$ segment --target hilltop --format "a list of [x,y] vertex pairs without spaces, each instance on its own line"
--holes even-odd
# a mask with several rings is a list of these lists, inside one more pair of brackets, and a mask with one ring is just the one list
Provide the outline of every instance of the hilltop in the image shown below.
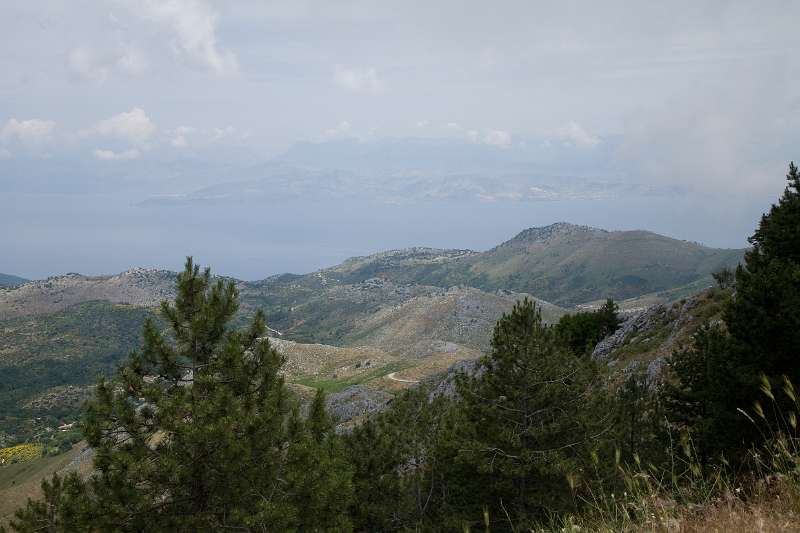
[[[365,309],[372,307],[360,297],[351,297],[352,290],[364,292],[362,284],[374,279],[391,283],[380,295],[384,304],[393,304],[435,288],[446,289],[456,286],[471,287],[489,292],[508,290],[531,295],[566,308],[607,298],[623,301],[647,296],[649,302],[670,301],[711,284],[710,274],[720,268],[736,266],[743,256],[743,249],[717,249],[644,231],[611,231],[561,222],[542,227],[528,228],[504,243],[485,251],[415,247],[350,258],[340,264],[307,274],[283,274],[252,282],[236,280],[244,306],[266,308],[272,323],[293,327],[286,315],[315,299],[319,305],[322,292],[331,292],[326,298],[353,300]],[[14,290],[0,290],[0,318],[51,313],[80,302],[99,300],[143,306],[152,306],[172,297],[175,272],[136,268],[113,276],[88,276],[70,274],[27,283]],[[336,287],[349,287],[336,293]]]
[[640,295],[669,289],[696,281],[723,267],[734,267],[741,259],[745,250],[714,249],[692,242],[678,240],[647,231],[611,231],[563,223],[543,227],[527,229],[508,241],[487,252],[469,260],[468,274],[479,280],[475,285],[484,288],[500,287],[532,293],[561,305],[571,305],[600,298],[626,299]]
[[134,268],[113,276],[86,276],[74,273],[29,282],[12,290],[0,290],[0,319],[33,315],[43,315],[55,313],[75,304],[96,300],[147,307],[157,306],[161,300],[174,298],[174,289],[175,273],[169,271],[138,268]]
[[571,306],[599,299],[611,298],[621,300],[672,289],[703,280],[710,281],[710,273],[724,267],[734,267],[742,258],[744,250],[710,248],[697,243],[679,240],[646,231],[611,231],[561,222],[547,226],[526,229],[511,239],[487,251],[414,249],[392,251],[352,259],[322,272],[340,282],[350,283],[377,276],[399,283],[413,283],[443,287],[465,285],[485,290],[505,289],[528,293],[562,306]]

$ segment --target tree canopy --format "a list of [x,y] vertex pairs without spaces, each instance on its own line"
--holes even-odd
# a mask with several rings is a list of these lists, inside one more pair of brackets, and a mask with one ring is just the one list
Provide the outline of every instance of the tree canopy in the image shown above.
[[232,282],[212,281],[209,269],[201,272],[189,257],[178,279],[175,303],[162,302],[161,312],[169,328],[161,332],[151,320],[145,323],[143,345],[111,380],[101,379],[94,399],[88,405],[82,429],[95,454],[93,474],[85,481],[73,473],[62,479],[56,478],[44,488],[47,505],[34,502],[19,514],[15,527],[22,532],[44,527],[59,531],[89,529],[107,531],[191,531],[229,528],[283,530],[307,529],[338,531],[349,528],[346,508],[351,493],[349,475],[320,394],[313,403],[309,420],[302,420],[279,372],[284,359],[266,340],[264,317],[259,311],[245,330],[232,330],[227,326],[238,310],[237,291]]

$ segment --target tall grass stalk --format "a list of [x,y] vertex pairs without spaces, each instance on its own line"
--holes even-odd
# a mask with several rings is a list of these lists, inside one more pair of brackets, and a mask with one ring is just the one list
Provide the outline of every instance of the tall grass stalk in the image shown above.
[[[584,532],[589,531],[701,531],[707,528],[724,530],[737,524],[747,526],[748,520],[791,527],[800,515],[800,439],[798,432],[800,405],[794,384],[784,375],[778,391],[766,376],[762,376],[760,385],[765,401],[753,403],[752,413],[739,409],[761,432],[764,444],[749,451],[745,469],[733,469],[723,456],[711,465],[702,465],[690,434],[681,431],[677,443],[670,440],[668,465],[660,466],[644,462],[635,454],[632,462],[622,462],[618,449],[613,458],[614,483],[597,482],[604,479],[598,453],[591,453],[591,460],[594,470],[589,480],[582,482],[574,475],[567,477],[582,511],[578,514],[554,518],[532,531]],[[752,528],[762,527],[752,523]]]

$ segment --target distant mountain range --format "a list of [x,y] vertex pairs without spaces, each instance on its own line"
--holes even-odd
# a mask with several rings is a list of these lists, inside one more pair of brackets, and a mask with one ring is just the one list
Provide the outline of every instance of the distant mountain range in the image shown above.
[[[284,274],[252,282],[237,280],[245,304],[277,310],[272,319],[285,327],[280,306],[294,307],[339,287],[356,285],[375,278],[402,288],[410,298],[421,294],[414,287],[447,288],[462,286],[493,292],[498,290],[526,293],[561,306],[570,307],[604,298],[623,300],[709,282],[711,273],[722,268],[732,268],[742,260],[745,249],[717,249],[644,231],[610,231],[562,222],[524,230],[510,240],[484,252],[456,249],[410,248],[351,258],[338,265],[307,274]],[[174,272],[135,268],[117,275],[89,277],[74,273],[31,282],[15,290],[0,292],[0,318],[21,315],[51,313],[73,304],[97,299],[149,307],[173,294]]]
[[312,199],[353,198],[394,203],[424,200],[536,201],[605,199],[627,196],[680,194],[675,188],[654,186],[625,179],[616,167],[612,155],[615,144],[611,138],[604,145],[590,148],[560,143],[533,142],[504,147],[493,146],[461,139],[431,138],[360,140],[348,139],[298,143],[273,160],[231,172],[237,179],[176,194],[154,195],[140,203],[145,206],[223,203],[260,203],[283,199]]
[[326,200],[348,198],[393,203],[428,200],[524,201],[593,200],[635,196],[662,196],[678,193],[672,189],[624,182],[611,178],[590,179],[575,175],[541,174],[532,172],[496,173],[467,172],[442,175],[422,173],[378,173],[372,174],[334,170],[318,170],[287,166],[264,165],[258,176],[211,186],[183,193],[151,196],[140,202],[141,206],[159,206],[225,204],[261,204],[279,199]]
[[0,273],[0,288],[11,288],[19,286],[27,282],[28,280],[24,278],[8,274]]

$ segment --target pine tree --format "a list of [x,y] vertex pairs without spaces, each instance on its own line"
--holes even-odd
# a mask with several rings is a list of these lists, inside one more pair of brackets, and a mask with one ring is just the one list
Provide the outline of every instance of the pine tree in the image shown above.
[[675,383],[667,382],[662,392],[667,408],[669,421],[679,430],[688,430],[700,462],[704,464],[728,454],[740,435],[742,418],[735,406],[745,403],[745,398],[732,396],[743,391],[749,376],[742,374],[730,339],[719,325],[703,324],[693,335],[690,343],[673,352],[670,362],[670,368],[677,379]]
[[[762,219],[750,240],[753,247],[745,256],[745,264],[737,269],[734,298],[725,311],[724,318],[732,339],[730,364],[735,365],[737,378],[720,384],[727,389],[729,405],[748,410],[752,408],[753,402],[761,398],[760,388],[762,372],[779,388],[784,374],[796,383],[800,381],[800,268],[800,174],[795,164],[791,162],[787,176],[787,186],[781,198]],[[761,439],[761,432],[742,416],[735,427],[741,433],[737,441],[743,446]]]
[[558,340],[555,331],[542,323],[541,313],[536,304],[526,299],[498,322],[493,335],[491,354],[482,361],[486,373],[478,377],[462,377],[459,384],[464,419],[463,432],[455,440],[461,482],[453,490],[452,504],[468,523],[478,526],[486,513],[498,528],[508,526],[508,518],[519,528],[551,513],[571,509],[573,501],[566,474],[574,469],[604,424],[602,417],[586,417],[591,412],[585,408],[592,398],[593,361],[574,357]]
[[791,161],[786,179],[787,184],[783,194],[777,203],[772,206],[769,213],[762,216],[759,226],[749,240],[754,248],[746,254],[746,266],[748,272],[755,273],[772,259],[779,258],[786,261],[792,261],[795,265],[800,264],[800,172],[795,164]]
[[412,530],[440,530],[446,514],[448,484],[442,478],[448,475],[446,461],[438,455],[440,448],[439,440],[447,433],[441,427],[450,421],[452,402],[446,398],[431,399],[425,387],[405,391],[394,399],[387,410],[367,420],[352,431],[346,438],[347,449],[354,472],[355,497],[350,511],[358,531]]
[[[27,506],[17,511],[15,519],[10,525],[13,530],[24,533],[45,532],[51,533],[87,530],[87,508],[90,503],[87,498],[86,485],[78,475],[73,471],[62,477],[55,473],[51,480],[43,480],[42,487],[43,497],[39,500],[29,501]],[[4,533],[5,529],[0,524],[0,532]]]
[[[186,531],[235,529],[248,530],[292,530],[309,523],[307,530],[347,530],[345,515],[349,495],[347,470],[340,460],[326,459],[325,473],[318,477],[309,457],[303,458],[305,451],[333,450],[337,444],[329,425],[313,422],[320,427],[312,439],[299,418],[291,416],[292,402],[279,371],[284,359],[265,339],[264,315],[258,311],[247,329],[238,331],[227,328],[238,309],[237,292],[233,282],[212,282],[209,269],[202,273],[189,257],[184,271],[178,275],[176,303],[162,302],[161,311],[169,332],[161,332],[152,320],[144,325],[144,343],[112,380],[101,379],[81,427],[89,444],[95,451],[94,472],[85,483],[74,475],[62,483],[55,478],[45,496],[58,504],[54,507],[34,502],[18,514],[17,530],[25,531],[45,521],[54,532],[85,528],[100,531]],[[306,497],[316,485],[324,488],[315,496],[313,520],[306,515]]]
[[658,453],[654,452],[654,444],[659,439],[658,422],[654,416],[655,401],[653,391],[645,373],[634,370],[629,373],[615,392],[614,399],[614,422],[616,437],[614,444],[615,450],[619,450],[621,459],[628,462],[632,461],[635,455],[653,458]]
[[[733,296],[723,312],[725,329],[705,327],[695,335],[693,345],[677,352],[673,357],[673,367],[679,380],[676,388],[668,393],[672,418],[692,431],[699,440],[698,444],[706,458],[714,459],[723,453],[730,459],[744,458],[752,445],[761,443],[770,432],[756,426],[739,411],[752,411],[754,402],[761,399],[762,373],[779,389],[784,375],[794,382],[800,382],[800,248],[800,173],[792,162],[787,177],[788,184],[781,198],[762,218],[750,241],[753,246],[745,255],[745,263],[737,268]],[[777,427],[781,409],[779,405],[773,413],[766,412],[768,426]]]
[[738,341],[741,349],[748,352],[755,381],[759,371],[778,377],[785,372],[794,380],[800,378],[800,315],[797,311],[800,306],[800,173],[792,162],[787,177],[788,184],[782,197],[762,219],[750,241],[753,247],[745,256],[745,265],[737,270],[736,291],[735,298],[725,314],[725,320],[733,337]]
[[620,319],[618,314],[619,308],[611,299],[607,299],[603,306],[596,311],[586,312],[580,312],[563,315],[555,327],[557,338],[562,342],[576,355],[581,356],[590,354],[598,342],[615,331],[619,327]]
[[318,390],[310,407],[307,419],[302,421],[295,410],[292,420],[291,443],[287,456],[286,491],[293,506],[298,512],[293,525],[298,531],[348,531],[353,529],[347,512],[352,498],[352,472],[341,440],[336,433],[334,421],[325,410],[325,396],[323,390]]

